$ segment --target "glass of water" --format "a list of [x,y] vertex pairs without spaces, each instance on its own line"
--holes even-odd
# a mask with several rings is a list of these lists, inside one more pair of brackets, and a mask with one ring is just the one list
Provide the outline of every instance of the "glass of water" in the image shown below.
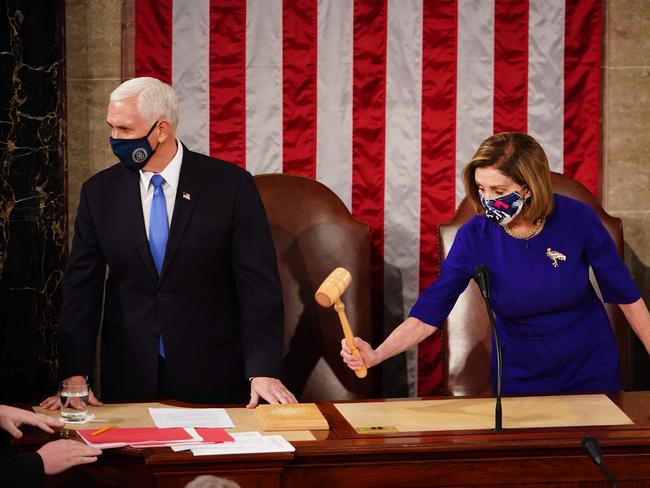
[[65,422],[84,422],[87,418],[89,398],[89,388],[86,381],[81,382],[78,379],[74,381],[61,381],[59,390],[61,405],[61,414]]

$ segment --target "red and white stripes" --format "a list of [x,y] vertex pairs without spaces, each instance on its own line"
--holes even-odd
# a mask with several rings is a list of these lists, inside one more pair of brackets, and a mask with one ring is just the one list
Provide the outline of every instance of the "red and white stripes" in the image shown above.
[[[420,243],[419,262],[415,264],[419,269],[418,291],[422,290],[436,278],[438,273],[437,225],[451,218],[456,208],[457,110],[458,88],[457,84],[458,62],[458,6],[456,0],[445,0],[437,2],[424,2],[423,17],[422,86],[421,174],[420,223]],[[413,375],[418,381],[410,381],[411,389],[423,394],[439,390],[442,373],[442,365],[439,353],[439,342],[437,335],[422,343],[418,349],[417,375]],[[414,300],[404,302],[406,306],[410,305]]]
[[[420,248],[421,157],[422,129],[422,90],[423,6],[421,0],[389,0],[387,24],[386,99],[385,113],[386,123],[384,205],[384,292],[383,307],[385,311],[383,328],[387,333],[403,319],[404,303],[412,303],[418,295]],[[408,363],[415,368],[416,360]]]
[[[173,84],[180,99],[180,137],[190,148],[229,160],[255,173],[287,172],[316,178],[334,190],[356,217],[370,224],[373,247],[373,279],[376,321],[389,329],[402,319],[419,293],[438,274],[436,225],[450,218],[463,195],[460,173],[480,142],[495,132],[507,130],[529,131],[546,149],[552,169],[572,175],[597,194],[599,186],[599,139],[602,0],[197,0],[136,0],[136,75],[153,75]],[[420,394],[431,394],[439,385],[441,372],[436,343],[419,347],[418,381]]]
[[[283,74],[282,55],[283,38],[282,33],[282,0],[272,0],[262,1],[248,0],[246,4],[246,33],[245,38],[230,41],[246,43],[246,58],[243,62],[246,73],[245,83],[246,153],[246,168],[254,174],[282,172],[283,166],[283,102],[282,79]],[[219,124],[218,119],[212,123]]]
[[340,197],[347,207],[351,209],[352,193],[352,122],[354,1],[352,0],[322,0],[318,2],[317,57],[317,102],[316,173],[318,180],[330,188]]
[[[565,12],[564,3],[553,0],[536,0],[529,3],[528,26],[528,107],[527,121],[528,132],[540,142],[545,149],[552,171],[563,172],[564,88],[564,30]],[[595,160],[592,164],[592,171],[597,171],[597,163]],[[601,96],[593,93],[589,96]],[[592,191],[598,189],[592,186]]]

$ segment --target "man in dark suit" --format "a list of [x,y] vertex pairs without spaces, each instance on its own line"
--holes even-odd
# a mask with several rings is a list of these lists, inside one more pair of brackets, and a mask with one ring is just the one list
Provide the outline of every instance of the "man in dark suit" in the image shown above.
[[[176,96],[170,86],[152,78],[135,78],[120,85],[111,95],[106,120],[111,129],[111,147],[121,162],[91,177],[82,187],[72,248],[63,283],[63,304],[60,323],[61,356],[60,360],[61,378],[81,380],[92,372],[96,338],[103,306],[101,361],[102,399],[110,401],[141,401],[162,397],[198,403],[248,403],[249,408],[257,405],[260,397],[271,403],[291,403],[297,401],[280,381],[283,340],[282,295],[273,244],[262,204],[250,173],[231,164],[190,151],[175,137],[178,113]],[[47,408],[58,408],[58,400],[54,396],[41,403]],[[90,404],[101,404],[92,396]]]

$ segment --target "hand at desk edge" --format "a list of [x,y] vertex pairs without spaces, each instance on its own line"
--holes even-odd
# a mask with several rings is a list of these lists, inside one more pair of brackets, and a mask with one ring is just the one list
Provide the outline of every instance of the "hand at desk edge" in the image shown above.
[[[250,401],[246,408],[252,408],[256,407],[262,398],[271,404],[278,404],[297,403],[295,396],[287,389],[279,379],[268,377],[253,377],[250,382],[251,392]],[[60,398],[58,393],[47,398],[40,403],[41,407],[48,410],[57,410],[61,408]],[[89,389],[89,404],[92,406],[102,406],[103,404],[95,396],[91,389]],[[72,381],[78,378],[81,382],[86,380],[83,376],[75,376],[67,379],[66,381]]]
[[57,419],[40,414],[7,405],[0,405],[0,428],[6,431],[15,438],[18,439],[23,435],[19,428],[24,425],[29,425],[37,427],[50,434],[54,433],[54,429],[61,429],[65,424]]
[[[47,410],[59,410],[61,407],[60,397],[57,391],[53,396],[48,397],[39,404],[39,406]],[[90,406],[103,406],[103,403],[96,398],[91,388],[88,388],[89,394],[89,400],[88,402]],[[86,381],[86,378],[83,376],[73,376],[64,380],[65,382],[69,382],[73,385],[76,380],[81,383]]]
[[279,404],[298,403],[295,397],[283,384],[279,379],[268,377],[253,377],[250,383],[251,389],[250,401],[246,408],[254,408],[259,404],[260,398],[265,400],[270,404]]

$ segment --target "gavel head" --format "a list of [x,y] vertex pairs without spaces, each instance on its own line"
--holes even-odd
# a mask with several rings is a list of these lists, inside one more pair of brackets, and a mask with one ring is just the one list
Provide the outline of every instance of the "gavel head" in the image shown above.
[[330,274],[323,282],[315,293],[315,299],[322,307],[329,307],[337,301],[348,287],[351,281],[351,277],[350,273],[346,268],[338,267],[330,273]]

